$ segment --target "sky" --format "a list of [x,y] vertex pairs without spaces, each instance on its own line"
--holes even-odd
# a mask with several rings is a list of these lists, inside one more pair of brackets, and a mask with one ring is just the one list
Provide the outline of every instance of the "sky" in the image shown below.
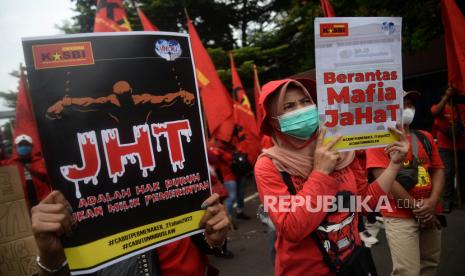
[[[65,19],[70,21],[75,12],[71,11],[75,4],[68,0],[0,0],[0,39],[1,43],[0,60],[0,91],[17,90],[18,83],[18,79],[10,76],[9,72],[19,69],[19,63],[24,63],[24,58],[22,49],[21,38],[24,37],[54,35],[63,33],[54,26],[61,25]],[[0,110],[7,110],[3,101],[0,100]]]

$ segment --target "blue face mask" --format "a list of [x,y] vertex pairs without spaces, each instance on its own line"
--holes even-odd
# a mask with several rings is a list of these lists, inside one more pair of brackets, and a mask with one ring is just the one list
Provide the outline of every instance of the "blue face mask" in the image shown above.
[[18,154],[23,156],[25,155],[29,155],[31,153],[32,147],[27,145],[20,145],[22,146],[17,146],[17,150]]
[[303,140],[309,139],[311,135],[315,132],[318,126],[318,113],[315,105],[312,105],[284,114],[278,117],[281,132],[296,138]]

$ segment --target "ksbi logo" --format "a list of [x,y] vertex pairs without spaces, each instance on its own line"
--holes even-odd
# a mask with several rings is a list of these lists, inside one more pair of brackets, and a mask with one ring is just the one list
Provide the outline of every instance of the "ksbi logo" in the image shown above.
[[43,69],[74,66],[89,65],[94,64],[94,61],[91,43],[89,42],[75,42],[73,43],[47,44],[45,45],[36,45],[32,46],[34,61],[35,69]]
[[349,32],[348,23],[321,23],[320,26],[320,37],[333,37],[348,36]]
[[173,61],[181,56],[182,52],[181,46],[180,45],[178,41],[174,40],[165,40],[161,39],[156,41],[155,46],[155,52],[161,57],[167,60],[168,61]]

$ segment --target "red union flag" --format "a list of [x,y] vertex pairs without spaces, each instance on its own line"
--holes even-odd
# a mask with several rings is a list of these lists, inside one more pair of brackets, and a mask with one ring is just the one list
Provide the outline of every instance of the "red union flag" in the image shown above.
[[235,103],[234,106],[234,119],[236,126],[235,138],[237,141],[232,140],[234,144],[236,144],[237,149],[247,154],[249,161],[253,165],[261,150],[260,139],[257,124],[253,114],[251,110],[241,104]]
[[329,0],[320,0],[320,3],[324,13],[325,18],[326,17],[335,17],[335,13],[330,3],[329,4]]
[[32,47],[33,51],[34,65],[36,69],[42,69],[86,65],[90,65],[94,64],[94,60],[93,56],[92,47],[90,42],[78,42],[74,43],[47,44],[43,45],[35,45]]
[[445,33],[445,41],[448,69],[448,78],[451,85],[458,90],[460,95],[465,95],[465,18],[460,10],[454,0],[444,0],[441,2],[442,6],[442,14]]
[[159,31],[159,30],[156,26],[152,24],[148,18],[146,16],[142,10],[138,6],[137,11],[142,24],[144,32],[145,31]]
[[230,51],[230,62],[232,79],[233,89],[233,94],[235,98],[235,100],[239,102],[240,104],[249,109],[251,108],[249,99],[248,98],[246,94],[241,81],[238,73],[236,69],[234,61],[233,53],[234,52]]
[[131,29],[126,13],[122,4],[122,0],[97,0],[97,10],[95,18],[94,27],[94,32],[110,32],[127,31],[131,31]]
[[196,68],[196,74],[200,90],[200,94],[210,134],[216,138],[225,141],[229,141],[234,130],[233,109],[233,101],[228,92],[222,83],[216,71],[215,67],[201,41],[191,20],[187,18],[188,31],[190,35],[192,50]]

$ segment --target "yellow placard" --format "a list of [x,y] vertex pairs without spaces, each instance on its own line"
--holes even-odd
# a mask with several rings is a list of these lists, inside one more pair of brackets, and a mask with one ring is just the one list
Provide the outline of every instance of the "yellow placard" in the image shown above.
[[[383,132],[378,132],[367,134],[358,134],[347,136],[343,136],[339,142],[334,145],[333,149],[356,149],[362,147],[373,147],[387,145],[399,140],[399,137],[393,134],[389,131],[381,131]],[[335,138],[333,137],[326,137],[323,142],[325,145]]]
[[192,232],[199,229],[199,224],[201,219],[204,214],[205,210],[199,210],[176,217],[152,223],[122,232],[79,246],[69,248],[65,248],[65,253],[71,270],[82,270],[91,268],[108,261],[154,244]]

